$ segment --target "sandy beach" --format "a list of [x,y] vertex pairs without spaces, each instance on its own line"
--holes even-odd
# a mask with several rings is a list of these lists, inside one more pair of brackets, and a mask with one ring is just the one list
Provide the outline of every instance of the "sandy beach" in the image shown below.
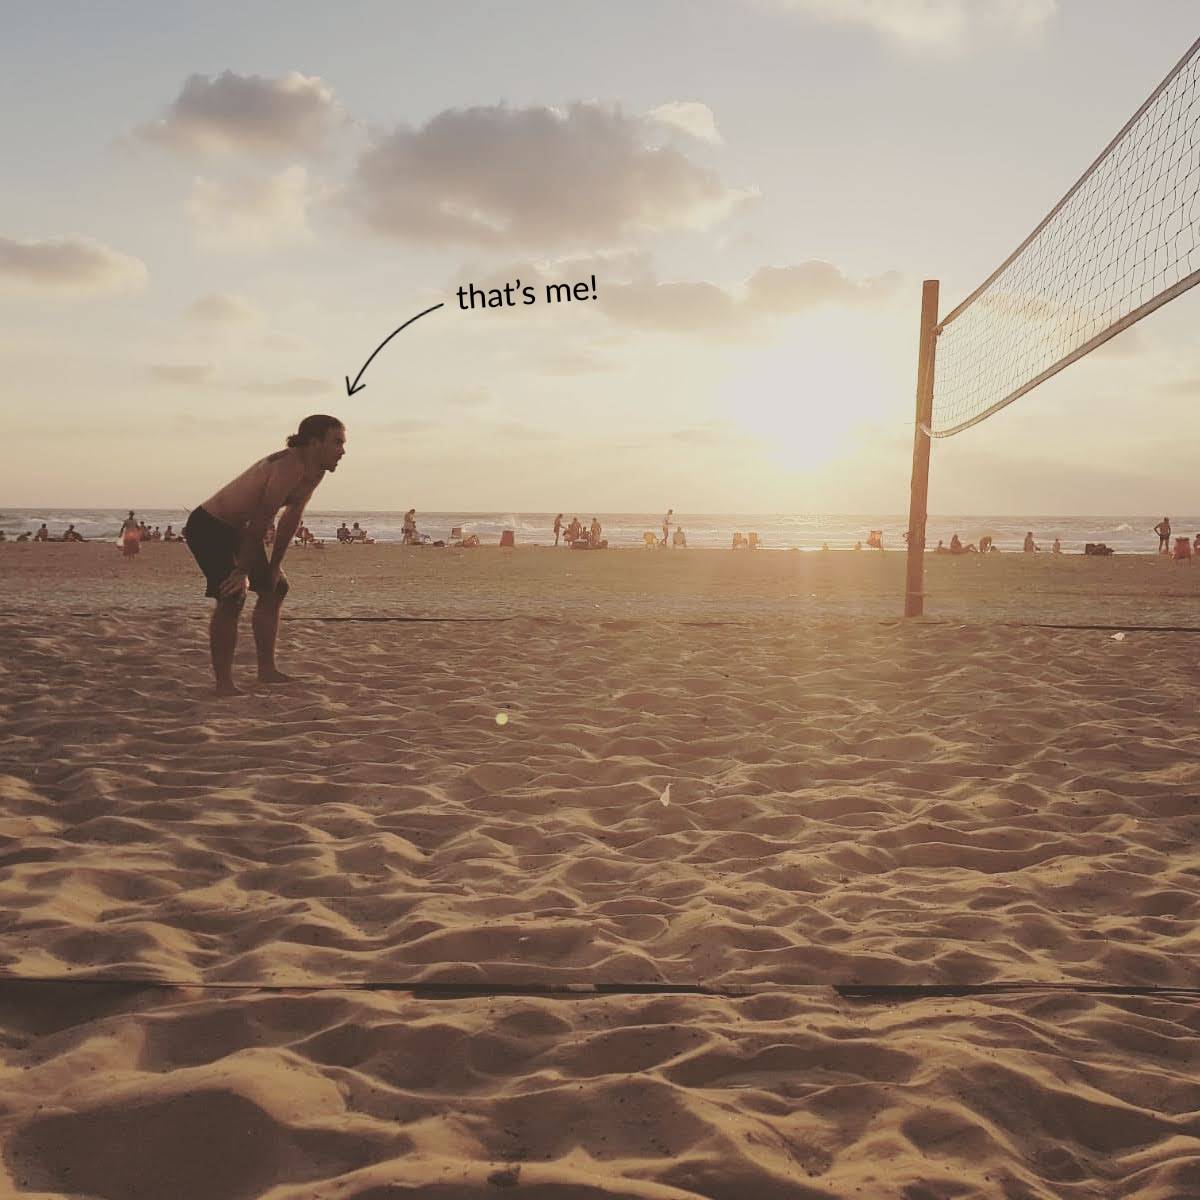
[[246,697],[212,697],[203,582],[185,546],[149,544],[131,564],[110,544],[0,545],[0,1046],[0,1192],[45,1200],[292,1200],[480,1197],[784,1200],[971,1197],[1186,1200],[1200,1196],[1200,725],[1195,696],[1200,570],[1155,557],[927,556],[926,619],[902,620],[904,554],[353,547],[292,550],[279,660],[305,683],[255,689],[248,619],[237,654]]

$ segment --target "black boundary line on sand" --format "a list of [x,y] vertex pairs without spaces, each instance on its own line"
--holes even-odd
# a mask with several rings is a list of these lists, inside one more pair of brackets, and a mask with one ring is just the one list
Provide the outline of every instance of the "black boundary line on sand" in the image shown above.
[[905,1000],[1038,992],[1200,998],[1200,988],[1043,982],[1003,982],[976,984],[766,984],[717,987],[689,984],[607,983],[551,984],[360,981],[352,983],[321,982],[282,984],[249,981],[217,982],[124,977],[19,976],[0,973],[0,992],[8,985],[68,985],[163,990],[249,991],[274,993],[336,991],[408,992],[416,999],[452,999],[515,996],[558,998],[590,998],[614,995],[687,995],[734,999],[782,991],[834,992],[843,998],[870,1000]]
[[[543,622],[561,623],[561,618],[534,617],[529,613],[500,617],[362,616],[287,616],[283,623],[306,622],[345,623],[350,622],[381,623],[500,623],[525,619],[536,619]],[[1026,622],[1000,622],[1001,628],[1097,631],[1200,634],[1200,626],[1166,626],[1099,624],[1065,624]],[[744,626],[752,623],[742,620],[686,620],[677,623],[684,626]],[[953,617],[917,621],[918,625],[932,626],[951,625],[960,626],[964,624]],[[663,624],[656,619],[617,615],[613,620]],[[104,617],[112,614],[96,612],[68,612],[68,616],[75,618]],[[883,618],[877,622],[882,626],[900,627],[901,619]],[[1,615],[10,616],[27,615],[19,611],[6,611]]]

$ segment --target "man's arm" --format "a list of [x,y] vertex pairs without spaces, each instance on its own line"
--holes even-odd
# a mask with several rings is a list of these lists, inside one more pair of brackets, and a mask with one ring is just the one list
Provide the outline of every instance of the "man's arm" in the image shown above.
[[283,510],[278,523],[270,566],[272,573],[281,566],[282,560],[295,535],[301,521],[304,509],[308,499],[307,495],[301,499],[288,504]]

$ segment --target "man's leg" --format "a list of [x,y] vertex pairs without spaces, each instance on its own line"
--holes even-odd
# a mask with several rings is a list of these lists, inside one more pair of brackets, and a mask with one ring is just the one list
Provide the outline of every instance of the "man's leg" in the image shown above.
[[245,596],[218,599],[210,621],[210,650],[218,695],[235,695],[240,693],[233,682],[232,671],[237,639],[238,625]]
[[273,683],[292,682],[292,677],[278,671],[275,662],[275,651],[282,605],[286,589],[270,594],[260,594],[255,607],[252,620],[258,663],[258,677],[260,682]]

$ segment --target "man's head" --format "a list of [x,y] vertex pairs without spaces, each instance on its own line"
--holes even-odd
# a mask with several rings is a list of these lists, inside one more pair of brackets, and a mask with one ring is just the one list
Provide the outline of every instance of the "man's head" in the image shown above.
[[307,417],[301,422],[296,433],[287,438],[287,447],[299,450],[309,457],[313,464],[323,470],[334,471],[345,452],[346,432],[343,423],[337,418],[322,414],[315,414]]

